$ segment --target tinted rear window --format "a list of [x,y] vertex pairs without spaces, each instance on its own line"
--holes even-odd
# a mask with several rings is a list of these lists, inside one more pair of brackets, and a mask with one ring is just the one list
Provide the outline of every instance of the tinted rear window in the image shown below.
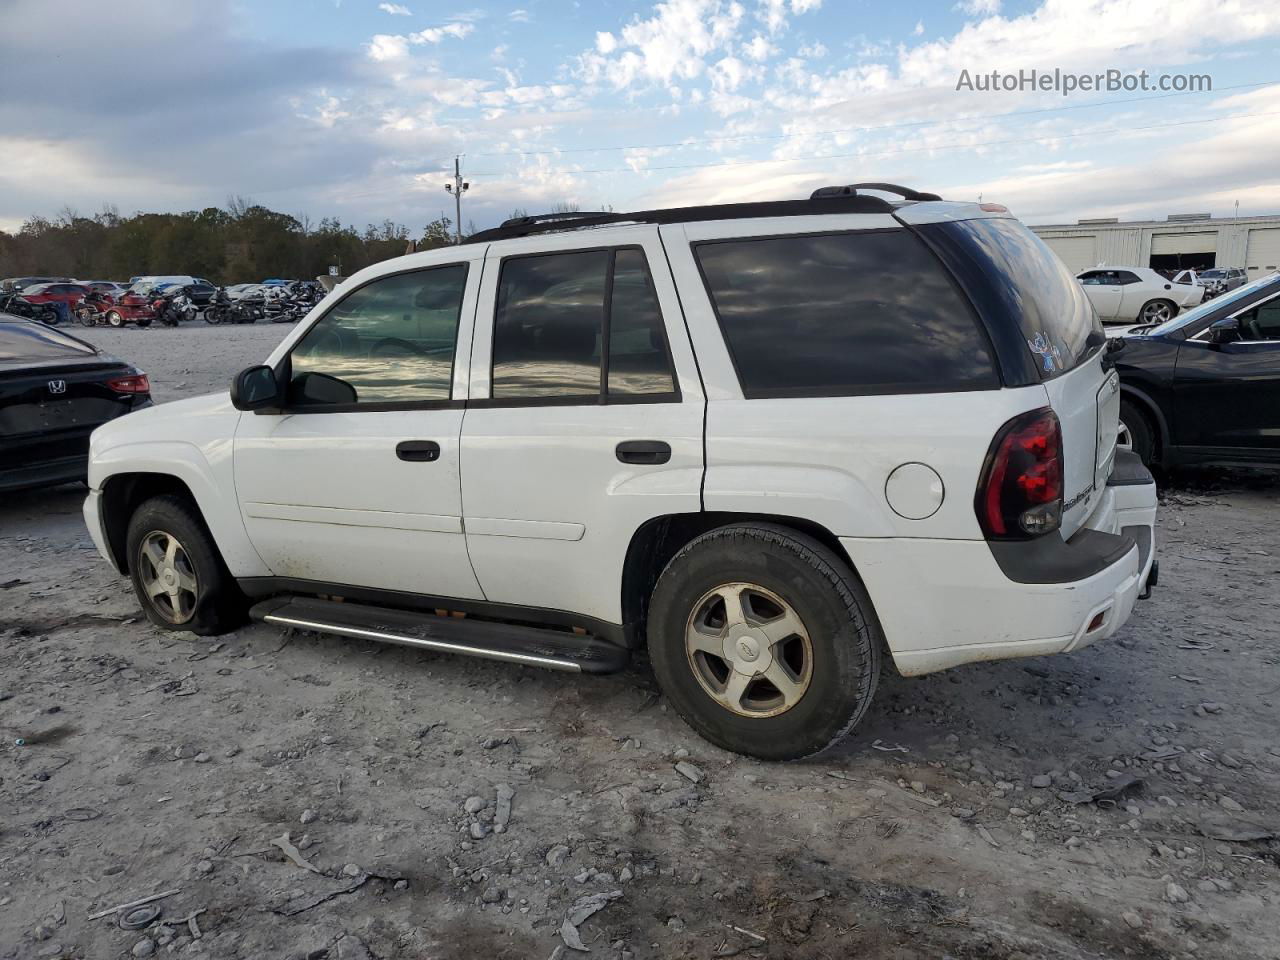
[[91,346],[41,324],[24,321],[14,322],[0,320],[0,361],[23,360],[39,360],[67,357],[94,356],[95,351]]
[[936,258],[920,240],[904,230],[808,235],[700,243],[694,249],[746,398],[932,392],[994,388],[998,383],[991,350],[968,304]]
[[1039,238],[1020,222],[1006,217],[957,221],[924,225],[919,230],[928,237],[940,234],[938,248],[947,256],[965,255],[974,259],[987,288],[983,294],[1000,304],[1000,314],[1014,316],[1043,380],[1075,368],[1089,352],[1086,341],[1092,331],[1102,329],[1082,287],[1059,258]]

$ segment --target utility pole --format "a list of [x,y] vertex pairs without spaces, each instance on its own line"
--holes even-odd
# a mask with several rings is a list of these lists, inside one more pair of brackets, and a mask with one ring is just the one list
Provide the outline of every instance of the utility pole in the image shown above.
[[464,181],[460,173],[460,157],[455,155],[455,172],[453,181],[445,185],[446,191],[454,195],[456,207],[456,218],[455,223],[456,241],[459,245],[462,239],[461,226],[461,198],[463,193],[469,190],[469,182]]

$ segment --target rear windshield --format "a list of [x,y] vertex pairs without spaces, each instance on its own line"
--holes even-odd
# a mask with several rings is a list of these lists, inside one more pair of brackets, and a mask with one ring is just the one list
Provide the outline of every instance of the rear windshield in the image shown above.
[[1089,354],[1088,338],[1092,331],[1102,332],[1101,324],[1079,283],[1058,256],[1021,222],[1006,217],[955,221],[923,225],[920,232],[944,241],[936,245],[945,260],[961,252],[976,261],[977,273],[985,282],[986,288],[976,300],[998,303],[1001,314],[1014,316],[1042,379],[1050,379],[1074,368]]
[[0,320],[0,361],[25,360],[39,360],[80,355],[93,356],[97,350],[84,342],[63,334],[44,325],[26,321],[15,322]]

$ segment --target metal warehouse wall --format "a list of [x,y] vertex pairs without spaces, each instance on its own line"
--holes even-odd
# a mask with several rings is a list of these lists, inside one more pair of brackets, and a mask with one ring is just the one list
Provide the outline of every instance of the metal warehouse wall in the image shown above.
[[[1113,224],[1034,225],[1030,228],[1046,241],[1071,238],[1078,240],[1092,238],[1094,263],[1067,264],[1078,271],[1096,265],[1119,266],[1145,266],[1149,264],[1154,235],[1199,234],[1212,233],[1217,267],[1245,267],[1249,230],[1280,229],[1280,215],[1235,219],[1215,219],[1181,222],[1155,221],[1125,222]],[[1081,256],[1085,246],[1068,242],[1062,246]],[[1258,271],[1250,271],[1252,278]]]

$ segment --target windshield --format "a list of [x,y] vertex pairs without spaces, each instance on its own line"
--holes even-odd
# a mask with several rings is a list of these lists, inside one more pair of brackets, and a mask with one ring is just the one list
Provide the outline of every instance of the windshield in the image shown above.
[[1151,329],[1146,335],[1153,336],[1168,334],[1193,324],[1210,313],[1216,312],[1229,305],[1247,298],[1260,287],[1276,280],[1278,274],[1270,274],[1251,283],[1240,287],[1229,293],[1207,301],[1194,308]]
[[1226,271],[1221,269],[1209,269],[1200,272],[1198,276],[1205,278],[1220,278],[1226,276]]

